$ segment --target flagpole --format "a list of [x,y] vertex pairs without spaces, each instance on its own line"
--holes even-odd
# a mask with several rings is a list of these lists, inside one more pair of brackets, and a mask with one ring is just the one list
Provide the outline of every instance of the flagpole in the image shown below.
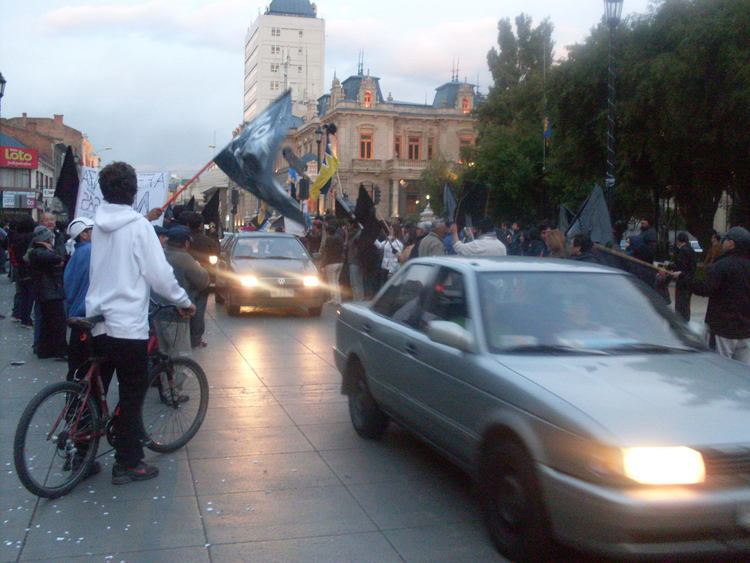
[[213,163],[213,158],[197,173],[186,183],[173,194],[162,207],[162,211],[164,211],[175,201],[178,196],[182,193],[193,183],[198,179],[200,175],[206,171]]

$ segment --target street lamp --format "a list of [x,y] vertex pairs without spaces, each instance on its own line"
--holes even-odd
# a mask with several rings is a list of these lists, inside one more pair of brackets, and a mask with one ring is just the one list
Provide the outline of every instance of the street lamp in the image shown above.
[[317,147],[317,160],[318,174],[320,174],[321,160],[321,146],[323,131],[319,125],[315,131],[315,136]]
[[5,87],[7,83],[2,74],[1,72],[0,75],[0,104],[4,95]]
[[607,117],[607,169],[605,185],[608,205],[611,216],[616,182],[616,159],[615,138],[616,100],[614,57],[614,44],[616,28],[620,24],[624,0],[604,0],[605,14],[605,21],[609,28],[608,82]]

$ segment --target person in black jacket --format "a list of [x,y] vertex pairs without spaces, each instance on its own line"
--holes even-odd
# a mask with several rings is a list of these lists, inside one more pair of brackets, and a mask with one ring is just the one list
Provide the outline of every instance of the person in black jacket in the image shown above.
[[46,227],[38,226],[34,231],[31,247],[26,256],[31,269],[31,274],[34,297],[40,308],[40,335],[36,349],[37,357],[42,358],[65,358],[67,351],[63,280],[63,258],[54,251],[55,234]]
[[581,262],[596,264],[601,264],[601,261],[598,256],[593,253],[593,243],[590,237],[584,234],[577,234],[572,238],[570,259]]
[[13,274],[16,290],[11,318],[14,322],[18,322],[23,328],[33,328],[32,313],[34,301],[30,266],[23,259],[31,243],[35,226],[34,221],[29,217],[25,217],[17,222],[9,238],[9,253],[14,274]]
[[[705,281],[693,280],[690,284],[691,292],[709,298],[705,322],[709,327],[717,352],[725,356],[750,365],[750,232],[742,227],[733,227],[725,235],[722,242],[723,253],[707,271]],[[678,280],[683,276],[682,271],[673,274]]]
[[676,245],[677,249],[674,266],[675,270],[683,273],[676,281],[675,298],[675,310],[686,322],[690,322],[691,312],[691,299],[692,293],[690,287],[694,277],[697,265],[697,261],[695,253],[690,244],[688,235],[684,232],[679,232],[676,238]]

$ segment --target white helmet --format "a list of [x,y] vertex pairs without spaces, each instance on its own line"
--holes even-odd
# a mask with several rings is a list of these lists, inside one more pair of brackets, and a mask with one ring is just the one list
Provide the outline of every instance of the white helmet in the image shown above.
[[75,240],[81,233],[88,229],[93,228],[94,224],[93,220],[87,217],[78,217],[73,220],[67,227],[67,233],[71,239]]

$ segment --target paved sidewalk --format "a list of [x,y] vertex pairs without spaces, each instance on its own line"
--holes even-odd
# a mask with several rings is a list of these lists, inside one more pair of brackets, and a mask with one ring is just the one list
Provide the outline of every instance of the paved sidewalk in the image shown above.
[[[468,477],[394,425],[382,442],[360,440],[352,430],[344,397],[339,392],[340,377],[332,364],[333,316],[328,309],[320,319],[252,313],[231,319],[210,301],[207,323],[207,348],[194,356],[207,372],[211,388],[209,412],[201,431],[186,448],[172,455],[149,454],[149,461],[158,465],[162,475],[152,481],[117,487],[110,485],[111,456],[103,459],[105,470],[65,497],[54,501],[38,500],[21,488],[12,464],[12,440],[18,418],[28,401],[43,385],[64,379],[65,365],[31,357],[31,332],[0,319],[0,561],[36,560],[137,561],[487,561],[500,560],[485,536]],[[5,276],[0,277],[0,312],[9,316],[12,287]],[[20,367],[9,365],[15,359],[27,362]]]

